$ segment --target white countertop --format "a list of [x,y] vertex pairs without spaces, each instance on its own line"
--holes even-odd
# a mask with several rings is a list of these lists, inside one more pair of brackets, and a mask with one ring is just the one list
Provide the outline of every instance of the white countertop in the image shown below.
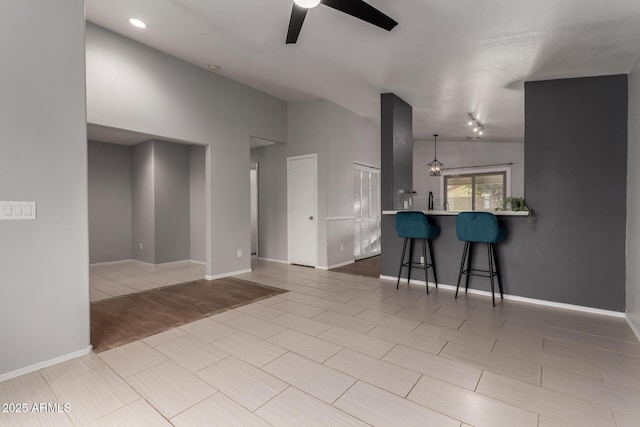
[[[454,216],[460,212],[454,211],[430,210],[413,210],[415,211],[422,212],[428,215]],[[491,211],[492,214],[499,216],[528,216],[530,212],[524,211]],[[399,212],[405,212],[411,210],[387,210],[382,212],[383,214],[388,215],[394,215]]]

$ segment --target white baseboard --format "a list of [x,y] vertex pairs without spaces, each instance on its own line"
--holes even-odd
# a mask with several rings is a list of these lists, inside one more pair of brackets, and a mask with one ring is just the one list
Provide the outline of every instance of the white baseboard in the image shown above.
[[171,265],[184,263],[191,262],[195,262],[189,259],[185,259],[183,260],[173,261],[169,262],[154,264],[150,264],[148,265],[161,266],[169,266]]
[[134,262],[132,261],[141,262],[143,261],[140,261],[132,259],[124,259],[122,260],[112,261],[106,262],[90,263],[90,265],[91,267],[96,266],[103,266],[119,264],[125,262]]
[[[556,302],[519,296],[504,294],[504,299],[537,305],[541,305],[558,308],[589,313],[621,318],[626,317],[624,312],[615,311],[596,308],[565,303]],[[468,293],[486,296],[490,296],[492,295],[490,291],[486,291],[474,289],[469,289]],[[439,283],[437,287],[455,291],[456,290],[456,286]],[[380,279],[387,280],[397,281],[397,277],[388,276],[384,275],[380,275]],[[412,279],[410,284],[425,285],[425,281]],[[435,287],[434,282],[429,282],[430,287]],[[401,279],[401,284],[406,283],[406,279]]]
[[39,370],[45,368],[91,353],[93,348],[90,344],[86,349],[81,350],[57,357],[25,367],[6,373],[0,375],[0,383],[7,380]]
[[355,260],[351,260],[349,261],[348,261],[336,264],[330,266],[325,268],[323,267],[317,267],[317,268],[329,270],[332,269],[348,265],[355,263]]
[[242,270],[214,275],[207,275],[206,274],[205,279],[210,281],[213,280],[239,275],[248,273],[252,272],[252,269],[245,269],[247,270]]
[[187,260],[190,262],[196,264],[203,265],[207,265],[207,263],[202,261],[196,260],[190,259],[192,260]]
[[258,260],[260,260],[272,262],[285,264],[289,264],[290,263],[286,260],[270,259],[271,258],[258,257]]
[[640,331],[637,326],[633,323],[629,317],[625,313],[625,319],[630,328],[637,338],[640,340]]

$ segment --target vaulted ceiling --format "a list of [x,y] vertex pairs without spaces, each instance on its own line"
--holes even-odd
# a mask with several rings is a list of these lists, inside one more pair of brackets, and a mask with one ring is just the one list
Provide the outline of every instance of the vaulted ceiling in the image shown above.
[[[399,22],[396,28],[388,32],[322,5],[309,11],[297,44],[284,45],[293,1],[283,0],[86,0],[87,20],[204,68],[213,63],[221,67],[219,74],[286,100],[325,98],[366,117],[379,121],[380,93],[393,92],[414,106],[414,135],[416,139],[428,139],[437,131],[443,140],[463,140],[473,135],[466,123],[467,112],[472,112],[486,128],[485,141],[522,141],[524,137],[524,81],[628,73],[640,54],[640,0],[371,0],[367,1]],[[130,17],[141,18],[148,26],[143,31],[127,23]]]

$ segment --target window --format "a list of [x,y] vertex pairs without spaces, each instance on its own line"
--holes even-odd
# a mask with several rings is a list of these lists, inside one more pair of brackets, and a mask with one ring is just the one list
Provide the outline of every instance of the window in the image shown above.
[[494,211],[497,207],[502,206],[509,192],[509,187],[508,182],[510,170],[501,169],[503,170],[496,170],[477,172],[461,173],[451,172],[443,174],[443,193],[445,205],[452,211],[467,211],[471,210],[486,211]]

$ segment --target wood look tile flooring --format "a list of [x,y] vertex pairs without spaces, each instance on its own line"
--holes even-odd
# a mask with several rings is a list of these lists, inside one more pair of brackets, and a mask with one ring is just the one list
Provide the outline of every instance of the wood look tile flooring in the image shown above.
[[640,344],[623,319],[506,301],[493,308],[489,298],[468,294],[454,301],[452,291],[438,289],[425,296],[424,287],[413,285],[396,290],[394,281],[259,261],[252,272],[236,278],[290,291],[216,314],[101,353],[95,353],[0,383],[0,402],[58,402],[71,404],[71,413],[0,414],[0,426],[29,425],[149,425],[158,426],[227,425],[322,426],[331,425],[448,426],[521,426],[544,427],[573,426],[638,426],[640,418]]
[[376,256],[360,260],[359,260],[351,264],[329,270],[334,272],[370,277],[375,278],[379,278],[380,274],[380,264],[381,256]]
[[91,303],[91,343],[96,352],[103,351],[157,334],[165,331],[203,318],[226,309],[236,307],[267,296],[281,294],[283,290],[234,278],[226,278],[212,281],[200,280],[144,291]]

